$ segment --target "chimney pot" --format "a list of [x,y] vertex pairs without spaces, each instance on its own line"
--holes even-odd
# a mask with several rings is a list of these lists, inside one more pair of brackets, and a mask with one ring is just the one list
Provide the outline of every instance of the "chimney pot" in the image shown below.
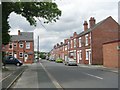
[[88,25],[87,21],[84,21],[84,25],[83,23],[84,27],[84,31],[86,31],[88,29]]
[[20,35],[20,30],[18,30],[18,35]]
[[95,21],[97,21],[93,18],[95,17],[91,17],[89,21],[90,25],[90,28],[94,26],[95,25]]

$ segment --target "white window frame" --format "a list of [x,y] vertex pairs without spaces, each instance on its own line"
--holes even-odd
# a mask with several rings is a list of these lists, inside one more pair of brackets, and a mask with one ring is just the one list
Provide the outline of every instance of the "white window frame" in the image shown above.
[[[13,48],[13,43],[9,43],[9,50],[12,50]],[[12,45],[12,48],[10,48],[10,45]]]
[[76,46],[76,37],[74,40],[74,49]]
[[67,49],[67,44],[65,47],[65,52]]
[[26,49],[30,49],[30,42],[26,42]]
[[85,37],[85,46],[88,46],[88,34],[86,34]]
[[74,50],[74,59],[76,59],[76,50]]
[[68,49],[70,49],[70,42],[68,40]]
[[[14,43],[13,46],[15,47],[17,47],[17,43]],[[14,45],[15,45],[16,46],[14,46]]]
[[[22,48],[24,47],[23,42],[19,42],[19,48]],[[22,44],[22,47],[21,46]]]
[[13,52],[9,52],[9,56],[13,56]]
[[89,60],[90,55],[89,57],[89,51],[90,53],[91,49],[86,49],[86,60]]
[[72,46],[73,43],[73,40],[71,40],[71,48],[73,48],[73,44]]
[[[23,58],[23,53],[24,52],[19,52],[19,57],[22,58]],[[20,57],[20,54],[22,53],[22,57]]]
[[64,45],[63,47],[63,52],[64,50]]
[[80,50],[79,55],[79,59],[82,60],[82,50]]
[[79,37],[79,47],[83,46],[81,44],[81,37]]

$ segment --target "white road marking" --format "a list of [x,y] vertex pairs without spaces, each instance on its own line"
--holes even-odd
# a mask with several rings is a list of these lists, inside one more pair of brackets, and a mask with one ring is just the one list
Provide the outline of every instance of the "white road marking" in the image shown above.
[[97,78],[102,80],[104,78],[97,76],[87,73],[83,72],[84,74]]
[[40,63],[42,67],[45,71],[51,80],[53,84],[54,84],[56,88],[63,90],[63,87],[57,82],[55,78],[51,76],[51,75],[44,66]]

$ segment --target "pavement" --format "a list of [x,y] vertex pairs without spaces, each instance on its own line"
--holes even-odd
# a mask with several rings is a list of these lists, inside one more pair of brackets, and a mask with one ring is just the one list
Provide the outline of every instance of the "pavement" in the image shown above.
[[102,65],[88,65],[82,64],[78,64],[79,67],[89,68],[94,69],[98,69],[106,71],[115,72],[113,73],[118,73],[118,68],[111,68],[105,67]]
[[11,88],[15,89],[16,88],[30,88],[28,89],[35,88],[55,88],[54,83],[53,85],[52,80],[50,80],[49,76],[47,74],[40,63],[34,63],[30,65],[27,65],[28,67],[23,73],[21,77],[19,79]]

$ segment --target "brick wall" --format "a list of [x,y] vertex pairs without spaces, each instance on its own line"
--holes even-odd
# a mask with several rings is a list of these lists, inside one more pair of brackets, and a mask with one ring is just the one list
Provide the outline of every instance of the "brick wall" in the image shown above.
[[118,47],[118,42],[114,42],[114,43],[103,44],[103,65],[106,67],[114,67],[114,68],[118,67],[118,52],[117,45]]

